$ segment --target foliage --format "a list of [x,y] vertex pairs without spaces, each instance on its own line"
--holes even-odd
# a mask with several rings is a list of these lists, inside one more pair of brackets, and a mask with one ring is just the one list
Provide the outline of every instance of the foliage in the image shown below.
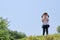
[[2,29],[3,30],[7,29],[8,25],[9,21],[8,23],[7,19],[2,19],[4,18],[0,17],[0,31]]
[[60,32],[60,26],[58,26],[57,31],[59,34]]
[[9,34],[11,39],[20,39],[26,37],[26,35],[25,34],[21,32],[13,31],[9,30]]
[[9,23],[8,25],[9,21],[8,23],[7,19],[2,19],[4,18],[0,17],[0,40],[15,40],[20,39],[26,37],[26,35],[25,34],[21,32],[13,31],[9,29],[8,30]]
[[43,36],[30,36],[26,38],[20,39],[21,40],[60,40],[60,34],[53,34],[55,35],[51,35]]
[[0,40],[9,40],[9,33],[7,29],[8,25],[8,21],[7,20],[2,18],[1,16],[0,18]]

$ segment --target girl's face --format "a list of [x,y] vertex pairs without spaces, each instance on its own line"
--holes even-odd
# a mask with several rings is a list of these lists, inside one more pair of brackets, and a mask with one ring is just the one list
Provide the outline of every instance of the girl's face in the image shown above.
[[43,15],[43,17],[44,19],[48,18],[48,15]]

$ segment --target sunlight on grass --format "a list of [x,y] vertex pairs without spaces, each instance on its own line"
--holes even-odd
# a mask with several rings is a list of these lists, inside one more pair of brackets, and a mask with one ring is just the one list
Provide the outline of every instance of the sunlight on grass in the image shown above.
[[55,35],[51,35],[43,36],[30,36],[26,38],[20,39],[21,40],[60,40],[60,34],[53,34]]

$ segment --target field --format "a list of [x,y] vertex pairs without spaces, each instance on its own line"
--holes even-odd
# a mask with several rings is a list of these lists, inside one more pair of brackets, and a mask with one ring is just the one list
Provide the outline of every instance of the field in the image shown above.
[[60,40],[60,34],[53,34],[53,35],[41,36],[31,36],[21,39],[17,39],[20,40]]

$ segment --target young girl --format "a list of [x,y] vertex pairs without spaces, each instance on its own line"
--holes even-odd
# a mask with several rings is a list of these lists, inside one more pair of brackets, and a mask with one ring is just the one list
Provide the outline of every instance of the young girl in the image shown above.
[[48,35],[48,31],[49,25],[49,15],[46,13],[45,12],[42,16],[42,20],[43,26],[42,24],[43,31],[43,35],[45,35],[45,30],[47,35]]

